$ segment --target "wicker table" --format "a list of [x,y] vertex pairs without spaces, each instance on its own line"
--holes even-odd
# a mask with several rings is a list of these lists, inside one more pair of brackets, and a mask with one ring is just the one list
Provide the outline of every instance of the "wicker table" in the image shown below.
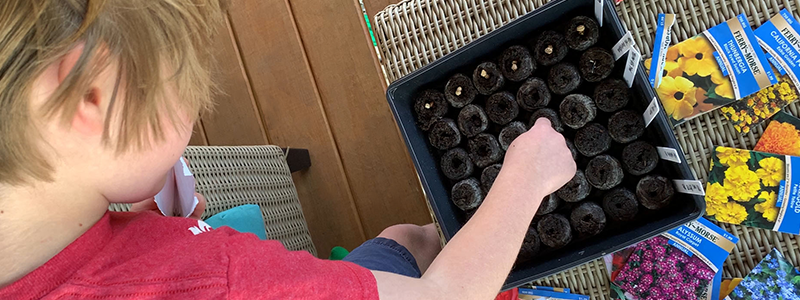
[[[407,0],[378,11],[373,23],[382,65],[389,81],[393,81],[437,59],[547,2],[540,0]],[[638,47],[645,58],[650,56],[654,37],[657,14],[661,12],[675,13],[678,17],[673,30],[673,43],[689,38],[740,13],[745,13],[753,26],[759,26],[782,8],[788,8],[796,17],[799,11],[798,1],[792,0],[777,1],[773,0],[718,1],[664,0],[626,0],[616,7],[624,25],[631,30]],[[743,135],[736,133],[732,125],[716,111],[680,125],[674,129],[693,173],[705,182],[711,153],[715,146],[726,146],[751,149],[763,132],[763,127],[759,127],[749,133]],[[721,224],[724,228],[741,239],[725,263],[724,272],[725,277],[744,277],[773,247],[777,248],[795,265],[800,265],[798,236],[749,227]],[[589,295],[594,299],[609,299],[609,285],[603,262],[599,259],[570,270],[536,281],[540,285],[567,287],[578,293]],[[785,110],[797,117],[800,107],[795,102]]]

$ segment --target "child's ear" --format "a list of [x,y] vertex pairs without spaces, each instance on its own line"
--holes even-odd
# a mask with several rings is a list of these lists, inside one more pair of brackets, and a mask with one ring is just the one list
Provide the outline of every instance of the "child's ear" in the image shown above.
[[[108,104],[103,98],[103,92],[106,84],[102,84],[103,76],[100,76],[90,83],[80,101],[78,102],[72,122],[73,129],[83,133],[93,135],[102,134],[104,126],[104,120],[106,113],[105,108]],[[62,84],[70,72],[76,65],[84,49],[84,44],[79,44],[66,53],[58,64],[58,85]]]

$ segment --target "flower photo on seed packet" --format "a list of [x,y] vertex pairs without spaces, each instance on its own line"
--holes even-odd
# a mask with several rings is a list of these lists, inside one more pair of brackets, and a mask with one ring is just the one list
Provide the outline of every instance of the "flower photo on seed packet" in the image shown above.
[[662,236],[658,236],[644,242],[639,243],[618,275],[614,283],[624,290],[641,299],[651,300],[682,299],[692,300],[697,299],[705,299],[708,286],[716,273],[696,255],[690,256],[679,249],[669,244],[669,240]]
[[772,230],[780,209],[776,205],[780,182],[784,179],[785,156],[761,152],[744,150],[725,147],[717,147],[712,158],[711,166],[706,189],[706,215],[708,219],[726,223],[738,224]]
[[[724,75],[714,56],[715,49],[708,40],[701,34],[668,48],[661,81],[656,91],[665,111],[670,118],[674,126],[705,113],[734,102],[735,95],[729,77]],[[652,59],[646,59],[645,66],[649,71]]]
[[800,119],[799,119],[783,111],[776,114],[772,119],[757,143],[754,149],[756,151],[785,155],[800,156]]
[[731,104],[730,106],[721,108],[722,115],[726,117],[733,125],[736,132],[748,133],[753,126],[757,125],[771,117],[780,111],[787,105],[798,99],[798,94],[794,85],[788,75],[778,76],[779,82],[761,90],[754,94],[746,97]]
[[773,249],[733,290],[728,296],[733,300],[757,300],[761,299],[790,300],[800,300],[800,274],[795,267],[790,264],[776,249]]

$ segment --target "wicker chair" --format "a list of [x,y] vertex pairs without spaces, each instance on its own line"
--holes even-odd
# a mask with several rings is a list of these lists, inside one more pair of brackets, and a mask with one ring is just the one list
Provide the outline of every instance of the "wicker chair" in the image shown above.
[[[280,240],[288,250],[305,250],[316,256],[316,251],[312,242],[292,178],[290,168],[286,158],[294,149],[287,150],[287,156],[279,146],[189,146],[183,155],[189,160],[189,165],[196,179],[196,191],[205,196],[207,203],[206,211],[201,218],[205,219],[222,211],[244,204],[256,204],[260,206],[264,220],[268,239]],[[127,211],[130,205],[120,204],[111,204],[110,209],[116,211]],[[301,162],[300,168],[309,164]],[[296,150],[301,153],[306,150]]]
[[[391,5],[376,14],[373,25],[380,61],[388,81],[392,82],[490,32],[547,2],[543,0],[407,0]],[[744,13],[753,27],[757,27],[785,7],[797,17],[800,7],[797,0],[731,0],[727,1],[709,0],[624,0],[616,9],[625,26],[630,30],[643,57],[651,56],[657,16],[660,12],[677,14],[677,22],[673,28],[673,44],[693,36],[740,13]],[[711,153],[716,145],[751,149],[763,132],[762,126],[746,134],[738,134],[726,119],[717,111],[679,125],[674,130],[695,176],[702,180],[706,180]],[[774,247],[781,251],[794,265],[800,265],[800,236],[780,233],[749,227],[721,224],[723,228],[741,239],[726,262],[723,270],[726,277],[744,277]],[[568,287],[577,293],[589,295],[594,299],[609,299],[609,284],[604,264],[600,259],[533,283],[541,285]],[[800,105],[793,103],[784,110],[798,117]]]

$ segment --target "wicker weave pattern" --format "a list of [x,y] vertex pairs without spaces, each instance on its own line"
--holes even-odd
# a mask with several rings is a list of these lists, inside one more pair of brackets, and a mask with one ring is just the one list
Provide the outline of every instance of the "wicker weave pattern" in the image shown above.
[[[189,160],[189,165],[196,179],[196,191],[206,197],[207,206],[202,218],[205,219],[225,210],[244,204],[256,204],[260,206],[265,223],[267,238],[281,241],[288,250],[305,250],[316,256],[317,254],[311,239],[290,172],[281,149],[276,146],[189,146],[183,155]],[[110,209],[117,211],[127,211],[130,205],[112,204]]]
[[[389,6],[375,16],[374,28],[383,67],[388,81],[394,81],[472,41],[547,2],[542,0],[408,0]],[[677,22],[673,28],[673,44],[686,39],[744,12],[753,26],[757,27],[785,7],[797,16],[798,4],[795,0],[776,1],[772,0],[707,0],[625,0],[616,8],[624,24],[631,31],[638,48],[645,57],[650,57],[655,31],[657,12],[668,12],[677,14]],[[727,146],[751,149],[763,132],[763,127],[759,127],[747,134],[741,135],[736,133],[732,125],[717,111],[700,117],[678,126],[674,130],[694,174],[704,182],[707,176],[711,152],[715,146]],[[779,249],[794,265],[800,265],[798,236],[741,226],[722,224],[723,228],[739,237],[740,241],[725,264],[724,276],[744,276],[774,247]],[[538,284],[569,287],[580,293],[591,295],[593,299],[608,299],[608,280],[601,260],[597,260],[536,282]],[[797,104],[791,104],[787,111],[797,116],[800,108]]]

